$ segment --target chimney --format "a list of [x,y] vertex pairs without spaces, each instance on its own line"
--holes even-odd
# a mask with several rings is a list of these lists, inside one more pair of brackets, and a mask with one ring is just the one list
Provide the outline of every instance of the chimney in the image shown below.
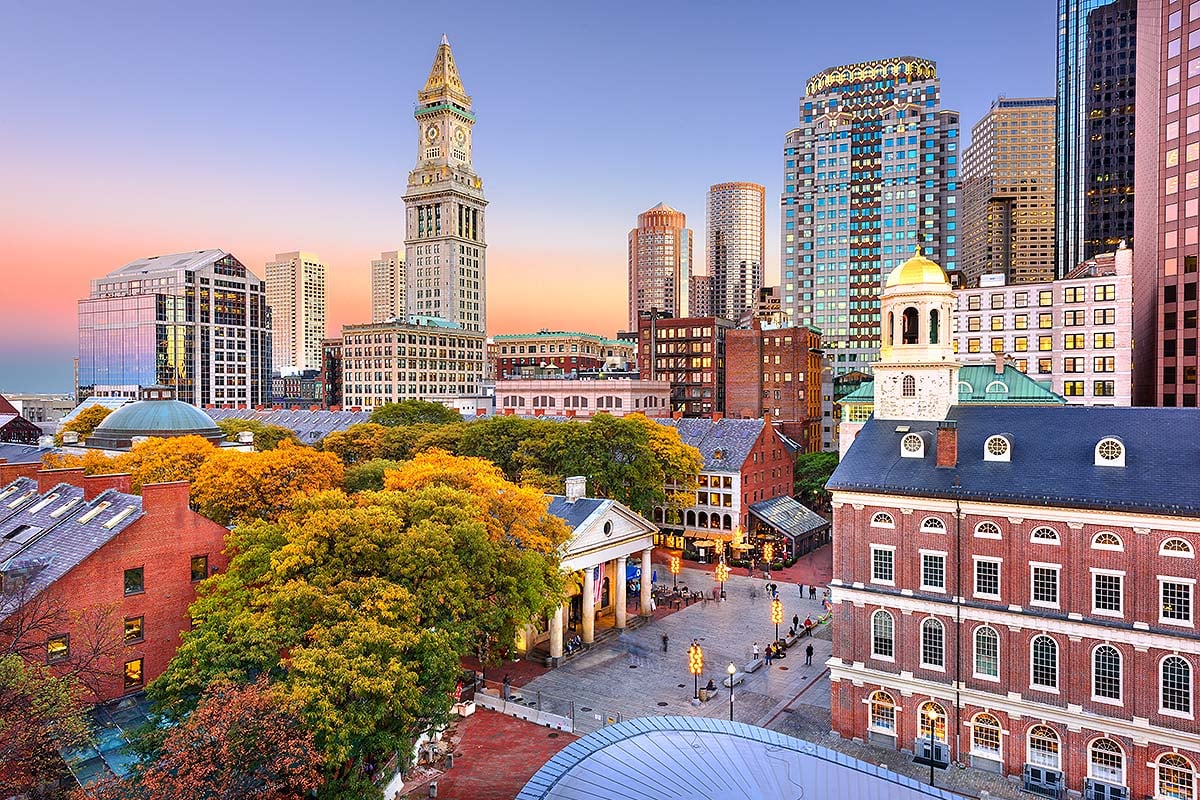
[[712,412],[711,417],[712,421],[718,422],[722,419],[724,415],[720,412]]
[[945,420],[938,423],[936,445],[936,467],[955,467],[957,463],[957,420]]
[[238,432],[236,441],[241,444],[253,444],[254,440],[254,432],[249,430]]
[[[36,472],[39,493],[44,493],[60,483],[65,483],[75,486],[84,486],[84,470],[80,468],[62,468],[64,469],[42,470]],[[28,477],[35,477],[31,473]]]
[[572,503],[579,499],[586,497],[586,488],[587,480],[585,476],[573,476],[565,479],[565,494],[567,503]]
[[131,476],[127,473],[87,476],[83,478],[84,500],[89,501],[108,489],[114,489],[119,492],[127,494],[131,493]]
[[64,445],[78,445],[80,438],[78,431],[64,431],[62,435],[62,441]]
[[683,412],[677,411],[672,412],[671,418],[675,420],[679,420],[683,418]]
[[0,486],[5,486],[20,477],[37,478],[41,469],[40,463],[0,463]]
[[146,484],[142,488],[142,510],[148,514],[177,516],[182,520],[182,515],[187,511],[190,497],[190,484],[187,480],[167,483]]
[[996,375],[1001,375],[1005,372],[1006,356],[1002,353],[996,353],[994,360],[994,371]]

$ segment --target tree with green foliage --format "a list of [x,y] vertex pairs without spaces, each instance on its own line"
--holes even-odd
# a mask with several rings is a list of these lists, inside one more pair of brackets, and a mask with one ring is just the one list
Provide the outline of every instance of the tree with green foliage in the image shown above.
[[386,403],[374,409],[370,418],[370,422],[390,427],[417,424],[446,424],[462,422],[462,417],[458,412],[439,403],[414,399],[407,399],[396,403]]
[[403,461],[382,458],[369,460],[347,468],[345,472],[344,488],[347,493],[353,493],[365,491],[378,491],[384,488],[385,473],[389,470],[395,470],[403,466]]
[[441,450],[453,454],[459,453],[462,438],[470,427],[468,423],[460,421],[454,423],[435,426],[427,425],[419,426],[426,429],[412,447],[411,455],[432,450]]
[[322,449],[337,454],[346,465],[350,466],[375,459],[408,460],[417,450],[418,442],[427,434],[436,430],[439,426],[420,424],[390,427],[369,422],[353,425],[343,431],[330,432],[322,442]]
[[837,452],[817,452],[797,455],[794,467],[794,494],[803,503],[813,509],[828,509],[831,497],[825,486],[840,461]]
[[283,441],[290,441],[296,444],[301,443],[298,437],[290,429],[253,419],[242,419],[230,418],[217,422],[217,426],[225,433],[227,441],[238,441],[238,434],[246,431],[253,432],[253,443],[256,450],[263,451],[275,449]]
[[16,653],[0,654],[0,786],[6,795],[27,793],[59,778],[64,769],[58,748],[79,746],[92,738],[87,718],[87,705],[81,700],[82,688],[71,676],[55,676],[48,667],[28,662]]
[[468,425],[459,442],[458,454],[487,459],[501,469],[509,480],[515,482],[522,481],[522,472],[528,468],[535,468],[542,464],[546,443],[552,429],[559,423],[508,415],[501,415],[474,422]]

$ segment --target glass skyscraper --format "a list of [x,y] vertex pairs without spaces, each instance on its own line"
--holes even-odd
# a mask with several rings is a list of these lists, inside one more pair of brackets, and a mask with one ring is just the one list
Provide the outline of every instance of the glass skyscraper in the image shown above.
[[1137,0],[1058,0],[1058,11],[1056,153],[1056,241],[1058,277],[1098,253],[1113,251],[1124,238],[1132,247],[1134,212],[1135,59]]
[[800,125],[786,134],[784,150],[784,187],[781,212],[781,307],[791,325],[811,325],[823,331],[822,341],[836,374],[869,369],[877,358],[880,338],[880,292],[887,272],[913,255],[918,244],[926,255],[953,272],[957,267],[957,226],[959,114],[940,108],[940,86],[934,61],[904,56],[830,68],[810,78],[800,105]]

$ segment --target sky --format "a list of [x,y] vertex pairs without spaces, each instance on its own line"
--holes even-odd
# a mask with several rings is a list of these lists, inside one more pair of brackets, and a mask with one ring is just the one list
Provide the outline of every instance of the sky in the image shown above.
[[942,107],[960,111],[965,132],[996,98],[1054,94],[1055,3],[1045,0],[816,3],[811,0],[536,2],[149,2],[18,3],[0,1],[0,391],[70,391],[77,344],[76,305],[93,279],[148,255],[212,248],[230,251],[259,276],[273,254],[300,249],[317,253],[328,267],[328,331],[370,319],[370,261],[382,251],[404,248],[403,193],[418,150],[413,107],[445,32],[476,113],[473,160],[487,195],[487,278],[489,334],[548,328],[614,335],[626,319],[626,238],[639,213],[663,201],[685,212],[696,235],[695,261],[703,264],[704,192],[714,182],[753,181],[767,186],[766,284],[777,283],[782,148],[808,77],[830,66],[902,54],[935,59],[942,83]]

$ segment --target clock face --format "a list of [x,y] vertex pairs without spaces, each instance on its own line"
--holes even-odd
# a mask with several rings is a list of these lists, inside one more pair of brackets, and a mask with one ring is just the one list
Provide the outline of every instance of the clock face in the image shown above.
[[463,128],[459,127],[455,129],[454,136],[456,142],[460,145],[464,144],[466,138],[466,134]]
[[429,124],[425,130],[425,136],[428,142],[433,142],[437,138],[439,131],[437,124]]

